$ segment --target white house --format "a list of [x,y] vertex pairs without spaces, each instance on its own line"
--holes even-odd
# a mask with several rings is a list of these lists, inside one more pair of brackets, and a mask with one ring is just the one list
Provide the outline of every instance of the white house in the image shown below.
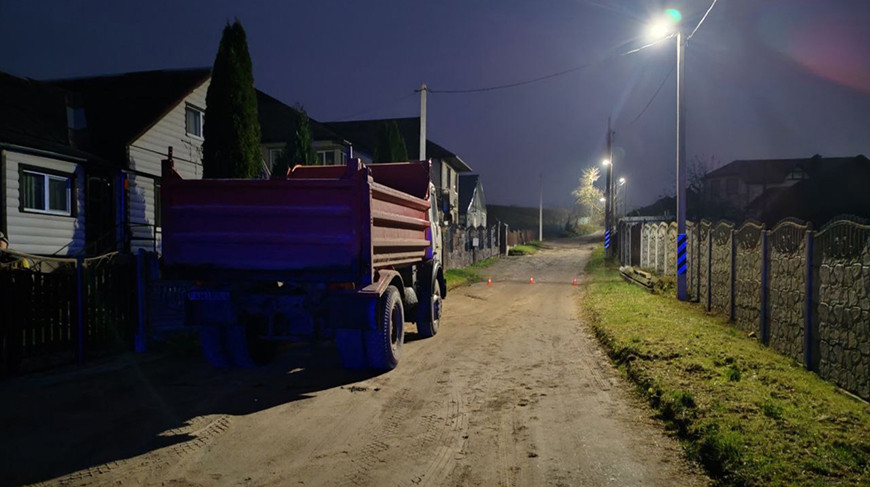
[[65,91],[44,83],[0,73],[0,200],[4,203],[0,209],[0,230],[8,236],[11,249],[25,253],[63,256],[79,252],[85,247],[85,215],[87,206],[84,196],[86,167],[100,163],[78,147],[85,121],[80,110],[76,105],[76,97]]
[[89,150],[102,158],[114,162],[117,170],[113,176],[103,175],[102,184],[110,186],[117,197],[105,203],[113,205],[114,223],[92,228],[101,234],[95,241],[113,240],[116,247],[122,250],[160,250],[160,230],[159,193],[162,160],[168,157],[168,149],[172,146],[176,169],[184,178],[200,178],[202,174],[202,146],[206,95],[210,79],[210,68],[151,71],[53,81],[52,84],[81,95],[88,124]]

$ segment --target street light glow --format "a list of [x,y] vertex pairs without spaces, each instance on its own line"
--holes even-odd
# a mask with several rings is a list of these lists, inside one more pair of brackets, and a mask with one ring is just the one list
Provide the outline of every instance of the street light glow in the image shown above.
[[648,36],[654,40],[659,40],[675,32],[677,26],[680,22],[682,18],[681,13],[675,9],[669,9],[665,11],[664,16],[654,21],[648,28]]
[[608,159],[603,159],[601,163],[602,165],[606,166],[610,164],[612,162]]
[[606,198],[602,197],[601,197],[599,201],[602,203],[605,203],[606,202]]
[[620,177],[618,181],[620,185],[625,184],[626,180],[624,177]]

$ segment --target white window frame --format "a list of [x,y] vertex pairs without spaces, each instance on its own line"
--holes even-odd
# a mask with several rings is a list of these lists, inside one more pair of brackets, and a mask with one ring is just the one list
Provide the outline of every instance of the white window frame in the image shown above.
[[268,151],[270,168],[274,168],[283,150],[282,148],[269,148]]
[[[45,173],[29,169],[22,169],[22,174],[26,173],[43,177],[44,209],[25,207],[22,199],[22,209],[27,212],[63,216],[72,216],[72,177]],[[58,180],[66,182],[66,211],[50,209],[50,187],[49,180]],[[19,185],[24,184],[20,180]]]
[[[192,105],[188,104],[185,107],[184,119],[185,129],[186,135],[199,140],[204,140],[203,131],[204,133],[204,110]],[[196,134],[191,132],[187,122],[187,115],[189,110],[197,113],[199,117],[199,124],[200,134]]]

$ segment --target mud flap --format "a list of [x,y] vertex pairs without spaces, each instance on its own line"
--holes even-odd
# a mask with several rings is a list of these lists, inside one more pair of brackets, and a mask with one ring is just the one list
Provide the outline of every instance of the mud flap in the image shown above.
[[207,361],[213,365],[220,368],[229,368],[232,364],[232,360],[227,348],[226,334],[224,332],[224,327],[219,325],[205,325],[200,327],[200,343],[203,354]]
[[367,365],[363,343],[363,331],[359,329],[336,328],[335,331],[335,341],[341,360],[343,367],[350,369],[364,369]]

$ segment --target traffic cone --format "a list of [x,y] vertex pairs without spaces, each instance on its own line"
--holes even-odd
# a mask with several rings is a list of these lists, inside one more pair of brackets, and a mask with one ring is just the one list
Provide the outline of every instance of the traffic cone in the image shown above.
[[491,286],[492,284],[492,278],[491,276],[488,278],[487,285]]
[[530,276],[529,284],[533,284],[535,283],[533,275]]
[[576,286],[577,284],[577,280],[576,276],[575,276],[572,281],[572,285]]

